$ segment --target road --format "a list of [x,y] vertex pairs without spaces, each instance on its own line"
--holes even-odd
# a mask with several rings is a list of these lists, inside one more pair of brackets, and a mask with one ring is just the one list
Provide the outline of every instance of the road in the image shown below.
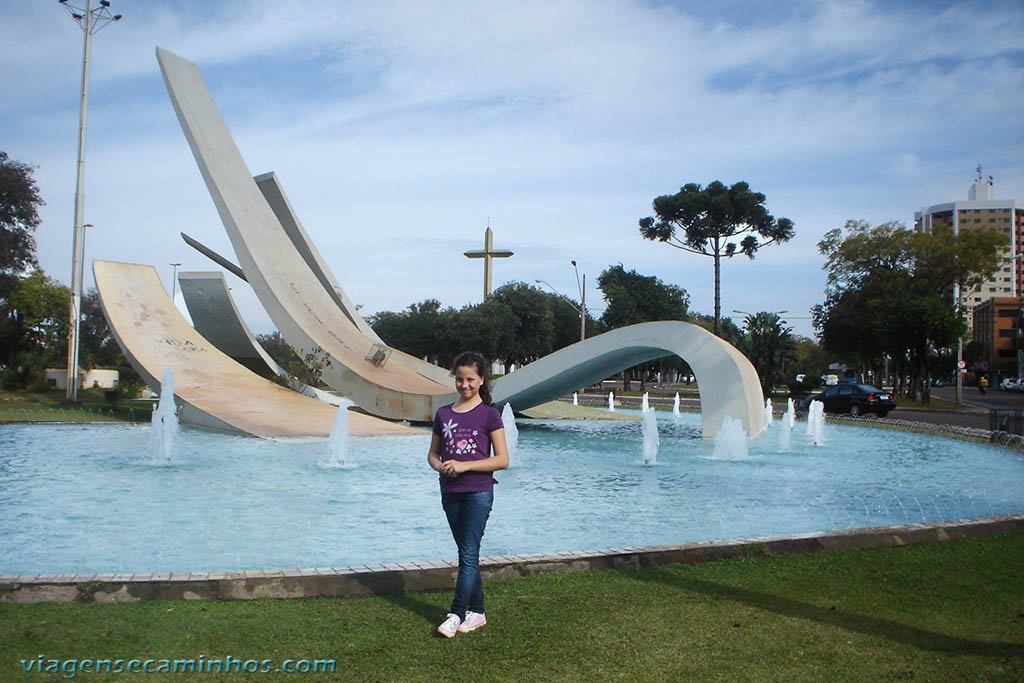
[[[988,389],[984,395],[980,394],[977,387],[963,387],[963,401],[966,408],[974,408],[986,411],[993,409],[1011,409],[1024,410],[1024,392],[1001,391],[997,389]],[[952,403],[955,395],[955,388],[950,386],[932,388],[932,396],[941,398]]]

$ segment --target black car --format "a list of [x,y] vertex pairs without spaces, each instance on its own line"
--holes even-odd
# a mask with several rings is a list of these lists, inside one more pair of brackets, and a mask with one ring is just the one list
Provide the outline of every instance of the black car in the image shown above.
[[842,383],[828,388],[824,391],[811,397],[811,401],[815,400],[822,401],[825,412],[834,413],[849,413],[855,417],[865,413],[874,413],[879,417],[884,417],[892,410],[896,409],[896,402],[892,395],[876,387],[862,384]]

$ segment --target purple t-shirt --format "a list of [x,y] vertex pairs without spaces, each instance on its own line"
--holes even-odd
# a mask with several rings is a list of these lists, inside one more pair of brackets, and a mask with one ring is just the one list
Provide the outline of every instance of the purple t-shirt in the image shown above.
[[[481,403],[465,413],[454,412],[451,405],[443,406],[437,410],[433,424],[433,433],[441,437],[442,448],[440,455],[442,462],[453,459],[463,461],[480,460],[491,457],[491,433],[504,427],[501,418],[496,408]],[[442,493],[462,493],[486,491],[492,491],[495,481],[492,472],[464,472],[453,479],[439,472],[440,485]]]

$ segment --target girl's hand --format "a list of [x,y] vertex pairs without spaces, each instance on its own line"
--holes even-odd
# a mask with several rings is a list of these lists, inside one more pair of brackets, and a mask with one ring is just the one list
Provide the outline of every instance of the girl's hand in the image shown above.
[[454,478],[464,472],[469,470],[469,463],[467,462],[456,460],[448,460],[441,463],[441,472],[447,476]]

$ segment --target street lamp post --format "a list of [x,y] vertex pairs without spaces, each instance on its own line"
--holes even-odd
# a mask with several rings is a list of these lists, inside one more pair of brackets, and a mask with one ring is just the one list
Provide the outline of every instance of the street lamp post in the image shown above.
[[[963,404],[963,378],[964,374],[963,345],[963,336],[959,335],[957,341],[957,364],[955,382],[954,403],[955,407],[961,407]],[[953,292],[957,320],[962,322],[963,316],[959,283],[954,281]]]
[[586,302],[585,298],[586,278],[586,273],[583,274],[581,283],[576,261],[572,259],[571,263],[575,271],[580,296],[581,304],[579,309],[580,317],[580,341],[585,340],[586,328]]
[[[581,316],[585,324],[585,310],[579,306],[577,306],[575,302],[567,297],[559,291],[551,284],[544,280],[536,279],[534,283],[542,284],[546,286],[555,294],[567,302],[572,308],[572,309],[581,314]],[[581,326],[581,342],[585,337],[585,327]]]
[[67,369],[67,401],[78,402],[79,337],[81,314],[80,305],[82,296],[85,230],[84,215],[84,182],[85,160],[84,154],[86,133],[89,59],[91,50],[91,36],[112,22],[120,20],[122,15],[111,15],[108,0],[100,0],[97,9],[91,6],[91,0],[86,0],[84,9],[74,6],[66,0],[59,0],[83,30],[84,40],[80,103],[76,189],[74,205],[74,222],[72,276],[69,313],[70,325],[68,340]]
[[176,295],[176,283],[177,281],[176,276],[177,270],[182,264],[179,262],[173,262],[168,264],[173,267],[172,278],[172,294],[171,298],[173,303],[175,299]]

